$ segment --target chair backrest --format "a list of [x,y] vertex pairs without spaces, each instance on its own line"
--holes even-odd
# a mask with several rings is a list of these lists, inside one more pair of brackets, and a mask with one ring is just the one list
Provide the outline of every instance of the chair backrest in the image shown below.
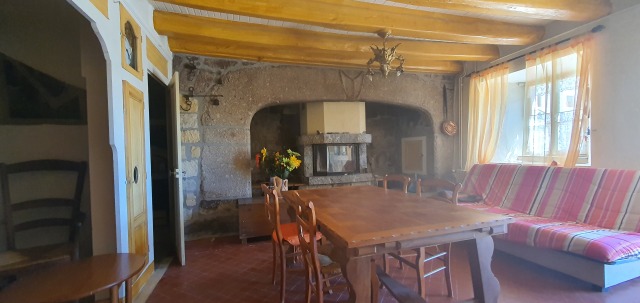
[[296,205],[296,222],[298,226],[298,236],[300,244],[300,247],[307,272],[307,274],[311,276],[315,282],[315,292],[319,302],[323,302],[323,298],[322,283],[322,275],[318,252],[318,248],[317,235],[318,231],[317,226],[315,209],[313,202],[303,200],[296,191],[294,204]]
[[452,192],[450,196],[443,197],[447,201],[457,205],[459,192],[462,186],[460,183],[453,183],[453,182],[441,179],[418,179],[416,183],[416,193],[421,196],[424,189],[429,191],[444,190]]
[[[285,180],[284,180],[277,176],[274,176],[274,188],[280,198],[282,196],[281,192],[283,188],[283,183],[285,183]],[[289,181],[287,180],[286,180],[287,183]]]
[[265,211],[272,228],[272,233],[275,232],[278,241],[281,241],[283,237],[281,227],[280,209],[278,193],[276,189],[271,188],[265,184],[262,184],[261,187],[264,194]]
[[385,175],[383,179],[383,188],[388,189],[389,183],[394,183],[401,184],[405,193],[407,193],[409,184],[410,184],[411,178],[403,175],[392,174],[390,175]]
[[[42,239],[36,239],[30,235],[37,232],[40,236],[42,231],[48,231],[52,228],[57,227],[68,228],[68,242],[73,243],[77,241],[77,229],[84,219],[84,215],[80,210],[80,203],[83,190],[86,171],[86,162],[78,162],[62,160],[37,160],[10,164],[0,163],[0,181],[2,193],[2,201],[6,226],[7,249],[11,250],[35,246],[41,246],[39,240],[53,241],[44,234]],[[17,241],[18,234],[25,233],[21,238],[26,238],[27,245],[21,244],[23,240]],[[65,180],[73,180],[73,184],[63,184]],[[56,188],[45,189],[46,185]],[[60,243],[45,243],[41,245],[56,244]],[[57,186],[49,183],[62,183]]]

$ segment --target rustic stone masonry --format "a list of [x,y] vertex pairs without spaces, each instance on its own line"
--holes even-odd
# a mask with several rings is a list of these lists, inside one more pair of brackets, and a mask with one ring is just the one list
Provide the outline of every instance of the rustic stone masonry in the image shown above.
[[[195,57],[196,70],[191,71],[184,68],[188,56],[177,54],[174,58],[174,69],[181,74],[180,92],[187,95],[191,86],[195,95],[217,94],[217,103],[210,97],[193,97],[191,109],[181,113],[183,165],[184,169],[185,225],[188,239],[204,235],[237,234],[237,199],[252,197],[251,177],[254,161],[251,149],[250,127],[252,118],[257,111],[270,106],[320,101],[362,101],[403,106],[419,112],[428,117],[430,126],[426,130],[426,135],[432,138],[433,163],[429,163],[429,168],[436,176],[451,170],[454,139],[441,134],[434,126],[443,121],[442,100],[442,85],[453,87],[453,78],[449,76],[405,73],[401,77],[377,78],[372,82],[363,81],[361,95],[355,100],[349,83],[345,84],[338,69],[281,65],[216,59],[205,57]],[[369,170],[384,167],[379,160],[370,159]],[[369,152],[380,150],[375,138],[367,148]],[[344,70],[348,75],[355,75],[360,71]]]

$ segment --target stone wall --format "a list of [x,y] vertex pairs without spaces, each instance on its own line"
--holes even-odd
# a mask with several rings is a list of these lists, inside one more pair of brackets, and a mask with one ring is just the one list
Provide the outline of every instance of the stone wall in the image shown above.
[[[254,164],[254,152],[251,147],[250,129],[253,116],[261,109],[271,106],[320,101],[361,101],[397,105],[412,109],[433,122],[429,125],[438,124],[443,120],[442,101],[442,85],[453,87],[453,79],[447,76],[427,74],[404,74],[400,77],[375,78],[372,82],[355,77],[361,71],[255,63],[200,57],[195,57],[196,70],[191,72],[183,67],[188,57],[184,55],[175,55],[173,68],[181,73],[180,91],[184,94],[189,94],[189,87],[193,87],[195,95],[217,94],[219,103],[208,97],[193,98],[193,104],[190,110],[182,112],[182,144],[184,159],[185,228],[190,236],[201,234],[231,234],[237,232],[236,199],[251,197],[252,168]],[[429,163],[429,169],[437,176],[451,171],[454,139],[431,129],[424,131],[433,135],[433,163]],[[420,129],[415,125],[406,125],[407,128]],[[358,91],[362,84],[360,96],[354,92]]]

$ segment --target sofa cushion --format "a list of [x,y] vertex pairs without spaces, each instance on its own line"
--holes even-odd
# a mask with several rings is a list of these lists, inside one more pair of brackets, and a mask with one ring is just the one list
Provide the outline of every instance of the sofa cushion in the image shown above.
[[509,189],[514,176],[521,165],[509,164],[475,164],[470,170],[463,182],[460,192],[464,194],[479,195],[483,197],[484,203],[493,206],[498,206],[502,204]]
[[590,204],[596,191],[599,182],[605,169],[583,168],[573,168],[549,167],[550,171],[542,184],[539,192],[529,214],[541,217],[556,219],[562,221],[576,221],[583,222]]
[[509,230],[505,238],[508,240],[532,246],[569,252],[587,257],[598,261],[607,263],[626,258],[636,257],[640,255],[640,233],[604,229],[585,224],[569,222],[562,222],[557,220],[532,216],[522,216],[517,218],[515,222],[509,225]]
[[603,174],[601,178],[584,220],[585,223],[606,228],[613,229],[640,232],[639,220],[640,210],[640,171],[607,169]]
[[500,207],[524,213],[529,213],[533,205],[537,194],[542,184],[549,169],[547,166],[519,166],[513,175],[507,191]]

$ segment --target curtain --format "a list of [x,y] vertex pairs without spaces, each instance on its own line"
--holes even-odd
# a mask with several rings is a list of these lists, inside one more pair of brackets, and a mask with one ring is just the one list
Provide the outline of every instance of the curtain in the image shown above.
[[524,121],[529,124],[524,131],[523,163],[548,164],[557,163],[561,166],[571,167],[576,165],[589,124],[590,110],[590,66],[591,56],[590,45],[592,40],[590,36],[574,39],[570,45],[562,47],[553,46],[526,57],[526,77],[525,92],[527,99],[524,109]]
[[566,158],[564,164],[565,167],[572,167],[576,165],[582,146],[586,141],[589,126],[591,111],[591,70],[592,48],[592,36],[590,35],[573,43],[572,47],[579,55],[576,63],[577,67],[576,75],[578,76],[575,104],[574,119],[572,129],[571,138]]
[[508,67],[505,63],[472,76],[470,85],[469,100],[469,119],[468,128],[466,170],[469,170],[473,164],[477,163],[481,164],[490,162],[496,151],[506,108],[507,83],[508,75]]

